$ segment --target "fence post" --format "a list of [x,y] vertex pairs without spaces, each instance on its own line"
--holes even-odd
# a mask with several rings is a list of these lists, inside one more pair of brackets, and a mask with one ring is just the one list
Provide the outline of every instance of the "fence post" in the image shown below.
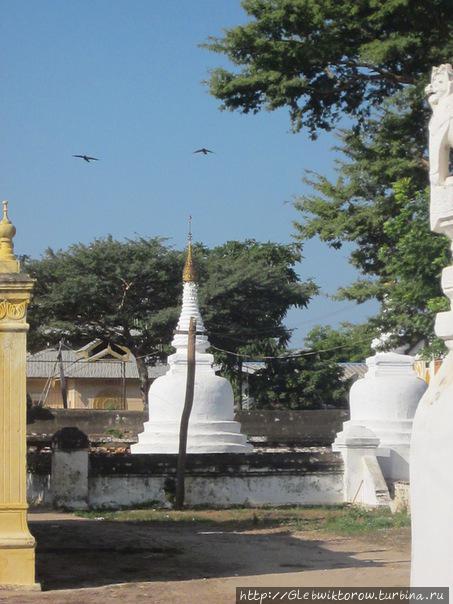
[[81,510],[88,509],[89,493],[88,475],[89,453],[89,440],[85,433],[74,427],[65,427],[54,434],[52,441],[52,450],[51,486],[52,498],[54,507],[72,510]]

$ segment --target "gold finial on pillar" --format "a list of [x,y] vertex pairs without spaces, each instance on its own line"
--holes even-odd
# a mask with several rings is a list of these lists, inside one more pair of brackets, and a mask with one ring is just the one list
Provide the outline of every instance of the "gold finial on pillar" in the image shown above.
[[183,272],[183,282],[197,282],[197,275],[193,259],[192,244],[192,216],[189,216],[189,227],[188,240],[187,255]]
[[8,201],[3,201],[3,215],[0,224],[0,273],[16,273],[20,272],[20,267],[19,262],[15,256],[14,253],[13,239],[16,233],[16,229],[9,219],[8,214]]

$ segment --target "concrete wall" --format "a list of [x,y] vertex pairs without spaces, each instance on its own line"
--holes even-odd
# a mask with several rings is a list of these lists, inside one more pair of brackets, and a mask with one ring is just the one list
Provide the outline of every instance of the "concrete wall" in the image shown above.
[[[342,485],[342,464],[341,457],[326,450],[319,450],[315,452],[291,453],[217,454],[188,456],[186,478],[186,502],[188,506],[203,505],[222,507],[234,505],[324,505],[337,504],[343,502]],[[63,463],[55,463],[55,457],[63,452],[56,451],[52,454],[29,454],[28,498],[30,505],[54,505],[71,509],[98,508],[113,509],[124,506],[150,505],[169,507],[174,489],[177,455],[142,455],[108,456],[97,454],[86,454],[87,473],[85,475],[81,466],[81,451],[75,452],[74,465],[78,471],[78,480],[87,475],[86,490],[83,485],[77,490],[84,493],[83,499],[75,498],[68,483],[64,468],[71,464],[66,450]]]
[[[244,411],[237,414],[236,419],[242,423],[242,433],[247,434],[255,443],[272,444],[286,444],[304,446],[329,446],[335,438],[337,432],[341,430],[343,422],[349,419],[349,411],[333,409],[331,410],[301,411]],[[84,409],[51,409],[47,414],[47,418],[36,418],[27,425],[27,433],[52,435],[58,430],[67,426],[76,426],[90,437],[105,434],[112,428],[121,431],[127,439],[136,440],[137,434],[143,430],[143,424],[147,417],[142,411],[108,411]]]
[[349,420],[349,409],[326,409],[324,410],[290,411],[272,411],[266,410],[242,411],[237,414],[237,419],[242,425],[242,431],[249,436],[268,444],[278,443],[283,444],[292,444],[306,446],[330,446],[335,438],[337,433],[341,430],[343,422]]
[[[71,409],[93,409],[96,399],[112,396],[120,401],[120,408],[122,401],[122,383],[119,379],[68,378],[67,383],[68,405]],[[143,407],[138,379],[126,379],[126,406],[128,410],[142,411]],[[47,380],[44,378],[27,378],[27,391],[33,401],[39,401],[43,396],[43,391],[45,391]],[[59,380],[54,380],[48,392],[45,402],[46,407],[58,409],[62,409],[63,403],[61,395],[60,384]]]
[[77,427],[92,439],[96,439],[100,435],[108,435],[108,430],[115,429],[124,434],[125,438],[136,440],[137,433],[142,431],[145,414],[141,411],[119,410],[113,411],[85,409],[44,409],[35,416],[31,416],[27,421],[27,435],[52,435],[59,430],[65,427]]
[[[47,379],[43,378],[27,378],[27,392],[33,401],[37,402],[43,399],[46,387]],[[45,403],[47,407],[61,407],[63,406],[60,390],[59,383],[54,382],[49,389]],[[72,406],[70,399],[68,391],[68,404]]]

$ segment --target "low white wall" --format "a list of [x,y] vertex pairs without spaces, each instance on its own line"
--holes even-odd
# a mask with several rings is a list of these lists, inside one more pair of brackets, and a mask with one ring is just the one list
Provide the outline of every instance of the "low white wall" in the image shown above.
[[[185,481],[186,491],[185,501],[188,506],[210,505],[216,507],[227,507],[235,505],[253,506],[270,505],[276,506],[293,505],[331,505],[343,503],[343,486],[341,473],[327,473],[292,476],[284,474],[273,475],[203,477],[187,476]],[[170,507],[169,497],[165,490],[165,477],[161,476],[150,477],[136,476],[106,476],[91,478],[89,482],[89,506],[95,508],[112,508],[123,506],[144,505],[142,504]]]
[[[207,505],[217,507],[240,505],[260,506],[265,505],[281,506],[288,505],[330,505],[343,503],[343,465],[339,456],[325,450],[317,452],[242,455],[228,454],[189,456],[185,482],[186,486],[186,503],[190,506]],[[29,505],[50,505],[72,509],[133,507],[143,505],[154,505],[158,507],[170,507],[174,490],[175,462],[177,456],[126,456],[122,458],[82,455],[80,451],[71,453],[56,451],[46,460],[39,460],[31,463],[27,483]],[[75,473],[77,480],[70,478]]]

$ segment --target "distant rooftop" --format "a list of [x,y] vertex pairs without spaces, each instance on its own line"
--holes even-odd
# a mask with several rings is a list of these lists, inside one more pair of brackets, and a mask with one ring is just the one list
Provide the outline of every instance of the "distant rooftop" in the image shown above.
[[[125,378],[130,379],[139,379],[135,356],[126,348],[105,345],[103,348],[98,342],[93,342],[78,350],[62,349],[62,357],[65,376],[69,378],[90,379],[121,379],[123,375],[123,364],[125,371]],[[48,348],[33,354],[27,354],[27,378],[46,378],[59,376],[58,355],[58,348]],[[354,378],[358,379],[363,377],[368,369],[366,363],[347,362],[338,364],[343,370],[344,379]],[[252,374],[265,368],[265,361],[244,361],[243,366],[243,372]],[[168,368],[166,363],[158,363],[157,365],[148,367],[148,377],[154,379],[165,374]],[[214,369],[219,370],[220,366]]]
[[[125,361],[113,357],[93,359],[81,356],[78,351],[68,350],[62,350],[62,357],[65,376],[69,378],[92,379],[121,379],[123,375],[123,364],[125,371],[125,378],[130,379],[139,379],[135,357],[129,353]],[[58,352],[57,348],[49,348],[33,354],[27,354],[27,378],[47,378],[59,375]],[[167,370],[167,365],[162,362],[153,367],[148,367],[148,374],[151,379],[164,375]]]
[[357,379],[363,378],[368,370],[368,366],[364,363],[354,362],[343,362],[338,364],[343,370],[344,379],[354,378]]

